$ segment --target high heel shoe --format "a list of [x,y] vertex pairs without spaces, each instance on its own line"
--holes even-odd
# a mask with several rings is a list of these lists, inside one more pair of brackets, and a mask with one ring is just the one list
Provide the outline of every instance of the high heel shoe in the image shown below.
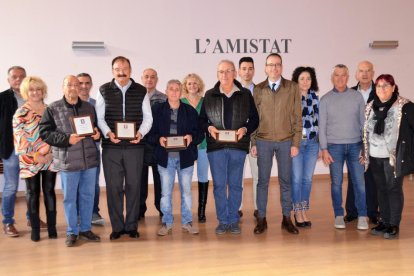
[[298,222],[296,216],[296,212],[294,215],[295,223],[295,225],[298,227],[305,227],[306,226],[305,222]]

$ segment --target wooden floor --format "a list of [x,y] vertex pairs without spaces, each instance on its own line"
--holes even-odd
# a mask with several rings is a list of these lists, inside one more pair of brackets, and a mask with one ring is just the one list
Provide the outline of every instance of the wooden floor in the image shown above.
[[[151,203],[145,219],[138,224],[141,237],[137,240],[132,240],[125,236],[113,243],[108,239],[111,229],[107,213],[105,193],[101,194],[101,212],[107,221],[104,227],[93,227],[93,231],[100,235],[103,240],[99,243],[79,242],[78,247],[70,248],[65,247],[65,222],[63,213],[62,196],[58,199],[58,240],[48,240],[46,231],[41,233],[41,242],[33,243],[24,216],[26,208],[24,198],[19,198],[16,207],[16,226],[22,235],[18,238],[10,238],[0,234],[0,275],[201,275],[382,275],[414,275],[414,182],[405,179],[405,203],[399,240],[385,240],[381,237],[371,236],[368,231],[357,231],[355,223],[350,223],[345,230],[336,230],[333,226],[333,213],[331,205],[329,181],[325,178],[315,180],[312,192],[310,217],[313,224],[311,229],[300,230],[300,234],[296,236],[280,231],[281,215],[277,179],[272,180],[269,195],[268,218],[269,230],[261,235],[253,235],[254,224],[251,180],[246,180],[245,187],[243,217],[241,221],[242,235],[226,234],[218,237],[214,232],[217,223],[211,186],[208,200],[207,223],[198,225],[200,229],[200,235],[191,236],[181,231],[179,212],[179,193],[177,189],[174,194],[175,218],[176,222],[171,235],[162,238],[156,235],[160,222],[154,207]],[[196,215],[197,189],[195,184],[193,190],[193,211]],[[152,185],[148,202],[153,202]]]

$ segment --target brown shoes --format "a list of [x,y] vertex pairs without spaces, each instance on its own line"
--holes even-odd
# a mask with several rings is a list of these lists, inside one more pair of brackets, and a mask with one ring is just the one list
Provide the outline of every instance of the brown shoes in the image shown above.
[[18,237],[19,235],[19,233],[16,228],[15,228],[13,223],[8,223],[10,224],[4,224],[3,227],[4,234],[10,237]]
[[[40,229],[47,229],[48,227],[47,223],[41,220],[40,221]],[[31,223],[30,220],[27,220],[27,226],[30,227],[31,227]]]
[[292,234],[299,234],[299,233],[298,229],[294,226],[291,220],[290,216],[283,216],[282,225],[281,223],[281,228]]
[[257,224],[255,228],[254,229],[254,234],[262,234],[267,228],[267,224],[266,217],[262,218],[257,218]]

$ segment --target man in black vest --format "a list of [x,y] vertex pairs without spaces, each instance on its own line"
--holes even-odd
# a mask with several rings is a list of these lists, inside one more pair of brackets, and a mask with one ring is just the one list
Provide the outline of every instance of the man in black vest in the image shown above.
[[[97,98],[96,108],[98,120],[98,125],[103,135],[102,146],[103,150],[102,157],[105,181],[106,181],[108,210],[112,227],[111,240],[119,239],[122,234],[127,234],[132,238],[138,238],[139,234],[137,230],[139,215],[141,178],[144,154],[144,145],[140,140],[150,131],[152,124],[152,116],[150,102],[145,88],[130,78],[131,72],[131,67],[129,59],[118,55],[112,62],[113,80],[101,86]],[[116,137],[116,122],[135,122],[136,134],[132,140],[123,140]],[[126,215],[125,220],[123,215],[124,207],[124,195],[126,199]]]

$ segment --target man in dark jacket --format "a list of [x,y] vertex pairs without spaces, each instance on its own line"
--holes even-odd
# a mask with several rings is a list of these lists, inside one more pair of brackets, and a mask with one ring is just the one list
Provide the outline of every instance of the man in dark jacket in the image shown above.
[[[99,139],[100,134],[96,126],[96,117],[94,108],[90,103],[82,101],[79,97],[79,82],[76,77],[70,75],[65,78],[63,84],[64,97],[48,106],[43,115],[40,125],[40,135],[43,140],[53,147],[53,161],[55,166],[60,172],[62,187],[64,195],[64,208],[66,220],[68,225],[67,232],[66,245],[69,247],[75,246],[77,238],[90,241],[99,242],[100,238],[91,231],[91,224],[94,200],[96,176],[97,167],[99,163],[97,149],[94,140]],[[80,136],[75,133],[72,119],[76,116],[91,116],[91,120],[94,127],[95,134],[89,136]],[[78,225],[78,214],[80,222]]]
[[6,235],[10,237],[16,237],[20,235],[14,225],[14,214],[15,202],[19,181],[19,161],[17,156],[14,151],[12,119],[14,114],[18,107],[23,105],[24,101],[20,95],[20,85],[22,81],[26,76],[25,69],[19,66],[13,66],[8,71],[8,76],[7,80],[10,85],[10,89],[0,93],[0,156],[2,160],[4,168],[4,185],[2,193],[2,200],[3,230]]
[[[127,233],[130,238],[139,238],[138,225],[140,202],[140,191],[144,151],[144,143],[140,140],[150,131],[152,124],[152,116],[150,102],[145,88],[131,79],[131,65],[129,59],[119,56],[112,59],[112,71],[114,79],[100,87],[97,97],[96,109],[98,118],[98,125],[103,134],[102,147],[102,159],[107,191],[108,210],[112,227],[111,240],[119,239],[121,235]],[[131,140],[123,140],[116,136],[116,124],[123,121],[133,123],[137,131],[132,134]],[[126,200],[126,215],[124,219],[124,196]]]
[[[355,76],[358,82],[356,86],[351,88],[361,93],[364,98],[366,104],[370,103],[374,98],[376,91],[373,79],[375,73],[373,64],[368,61],[361,61],[358,66]],[[376,185],[370,168],[368,167],[364,174],[366,195],[367,213],[370,222],[374,224],[378,224],[379,217],[377,193]],[[346,201],[346,215],[343,220],[347,223],[350,222],[358,218],[358,213],[355,204],[355,197],[353,188],[353,184],[350,177],[348,177],[348,185]]]
[[[216,213],[220,224],[216,228],[216,234],[223,234],[228,231],[234,234],[240,234],[239,217],[238,211],[241,203],[242,193],[242,183],[244,164],[246,155],[249,151],[250,135],[257,127],[259,123],[259,117],[250,91],[242,86],[239,82],[235,80],[237,74],[233,62],[228,60],[223,60],[218,64],[217,73],[218,81],[216,85],[206,93],[200,113],[200,128],[207,134],[207,151],[213,179]],[[221,135],[228,134],[227,139]],[[233,139],[229,139],[231,134],[234,135]]]

